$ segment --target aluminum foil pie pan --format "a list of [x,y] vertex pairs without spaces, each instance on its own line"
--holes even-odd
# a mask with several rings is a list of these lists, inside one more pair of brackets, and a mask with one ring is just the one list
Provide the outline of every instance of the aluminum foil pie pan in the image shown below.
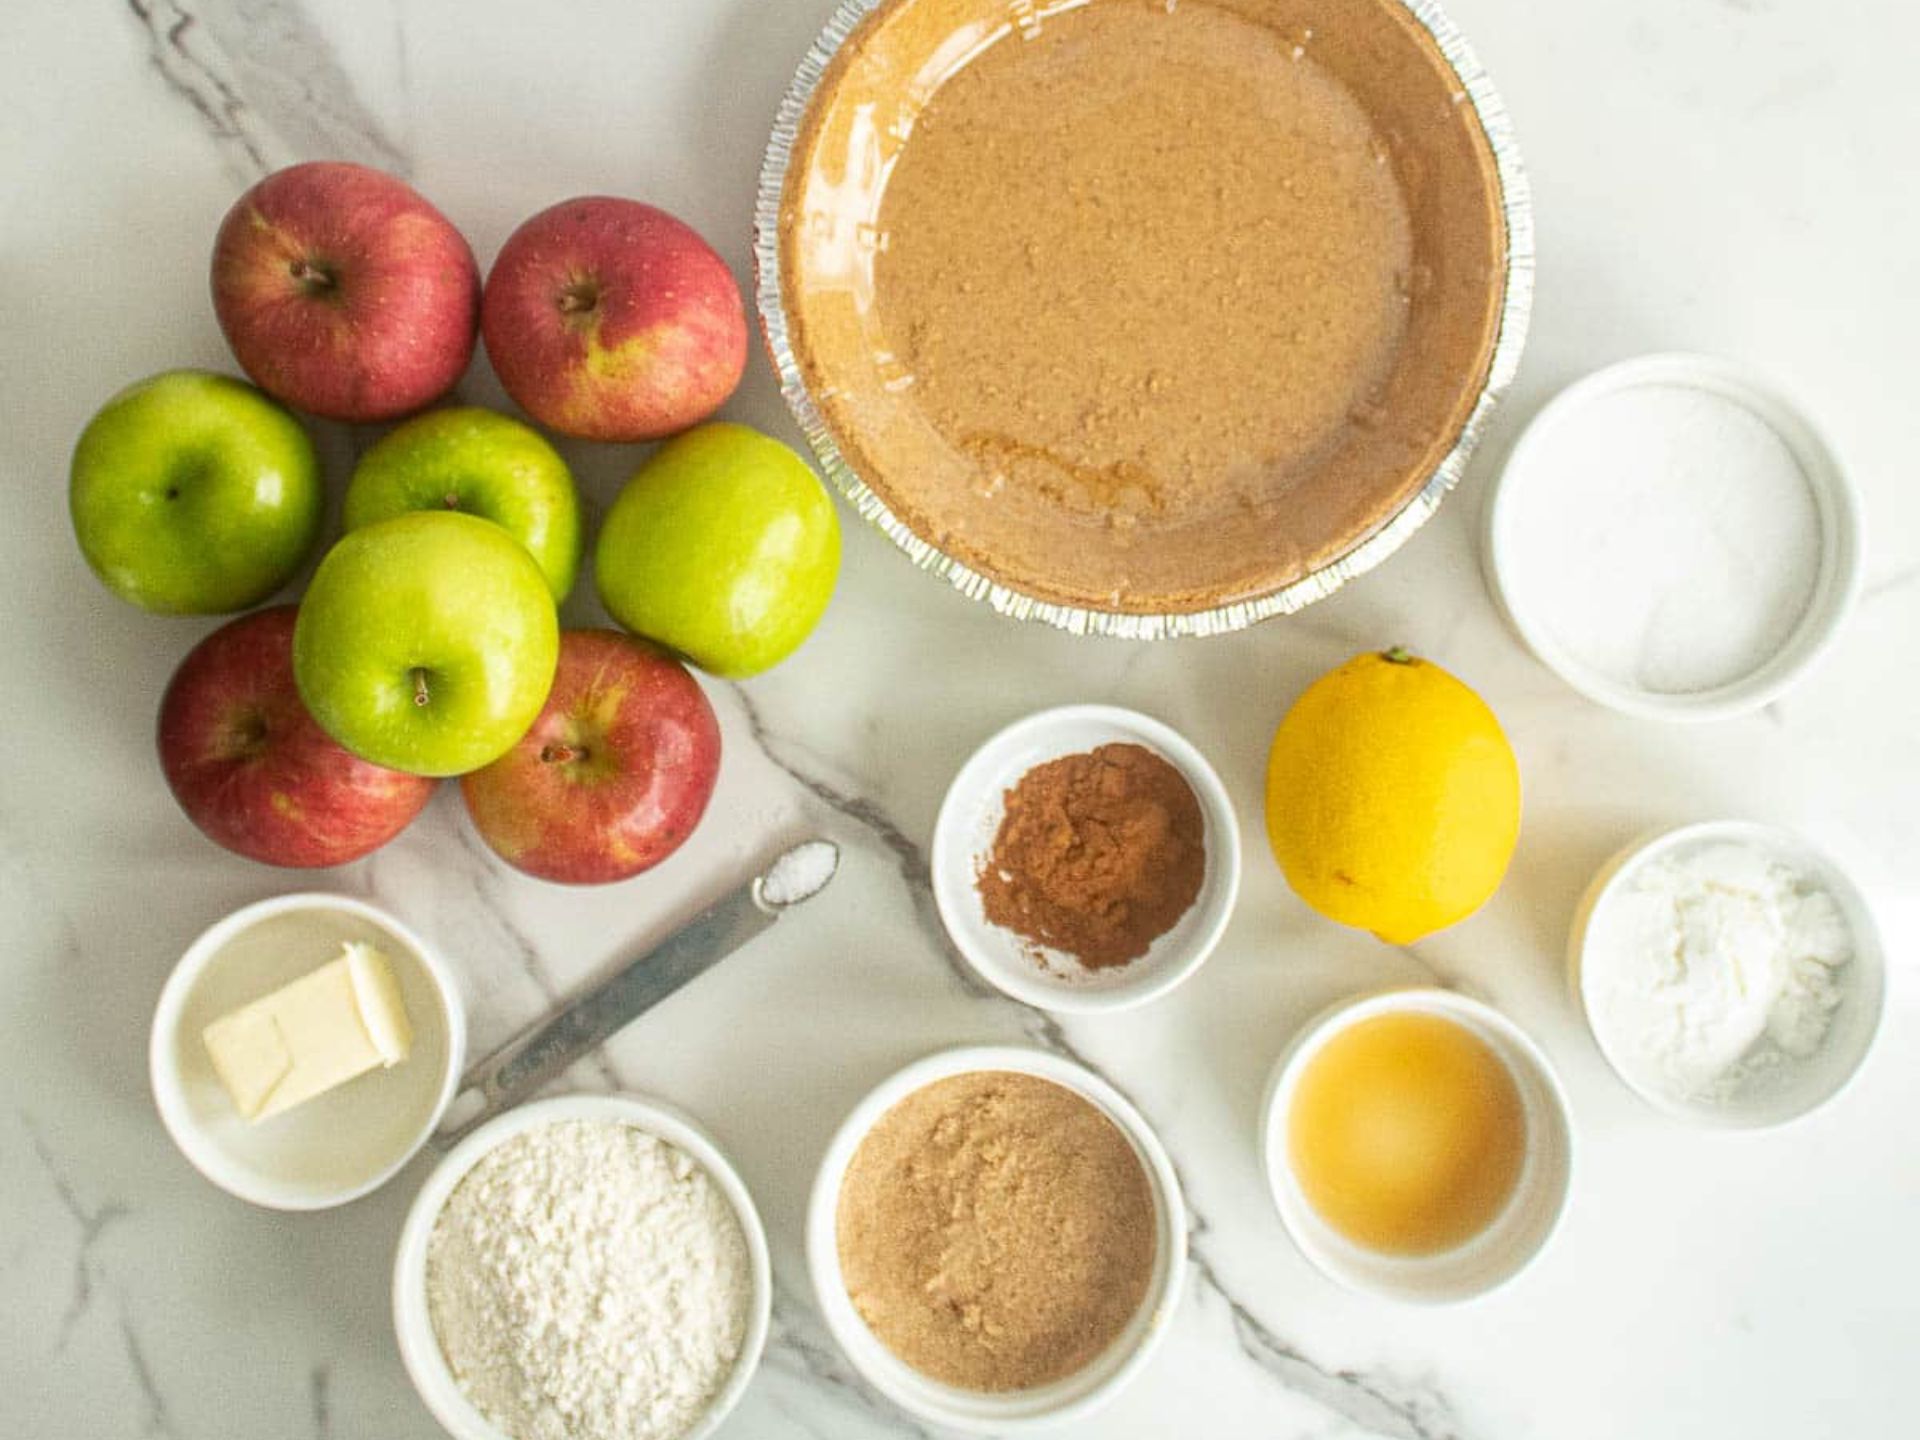
[[836,56],[869,16],[895,0],[842,0],[798,66],[778,111],[760,175],[755,208],[755,292],[765,343],[786,400],[826,475],[865,519],[885,532],[916,566],[942,577],[962,593],[1016,619],[1036,621],[1074,633],[1137,639],[1223,634],[1302,609],[1392,556],[1429,518],[1459,479],[1495,405],[1515,378],[1528,326],[1533,293],[1534,234],[1529,190],[1509,117],[1488,75],[1443,9],[1431,0],[1396,0],[1428,35],[1457,79],[1456,103],[1470,107],[1488,144],[1504,229],[1503,280],[1495,336],[1479,391],[1452,443],[1405,504],[1341,554],[1280,588],[1208,608],[1154,614],[1059,603],[1001,582],[955,556],[909,526],[851,462],[830,426],[796,352],[793,325],[783,293],[781,215],[790,169],[803,142],[809,109]]

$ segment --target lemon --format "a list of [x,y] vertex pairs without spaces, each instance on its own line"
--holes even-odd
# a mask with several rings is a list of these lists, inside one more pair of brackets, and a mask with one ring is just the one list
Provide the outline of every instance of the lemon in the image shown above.
[[1276,858],[1290,885],[1309,906],[1328,918],[1373,932],[1389,943],[1408,944],[1471,915],[1495,892],[1513,854],[1520,821],[1520,783],[1515,756],[1493,712],[1471,689],[1437,665],[1397,649],[1359,655],[1314,682],[1281,721],[1270,752],[1266,797],[1267,831]]

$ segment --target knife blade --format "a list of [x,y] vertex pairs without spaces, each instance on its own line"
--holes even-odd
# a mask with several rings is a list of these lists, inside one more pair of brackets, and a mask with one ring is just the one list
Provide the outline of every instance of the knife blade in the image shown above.
[[820,892],[838,870],[838,846],[816,838],[789,848],[764,871],[717,900],[666,938],[468,1070],[433,1140],[446,1147],[555,1077],[621,1029],[771,927],[786,910]]

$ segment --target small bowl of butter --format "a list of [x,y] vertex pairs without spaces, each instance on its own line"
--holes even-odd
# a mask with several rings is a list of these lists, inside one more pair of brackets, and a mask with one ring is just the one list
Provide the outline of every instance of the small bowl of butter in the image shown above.
[[240,1198],[268,1208],[295,1211],[329,1208],[363,1196],[390,1179],[424,1146],[455,1093],[465,1054],[465,1020],[452,977],[430,947],[396,918],[364,901],[320,892],[263,899],[220,920],[190,944],[161,992],[150,1037],[149,1074],[161,1119],[181,1152],[208,1180]]

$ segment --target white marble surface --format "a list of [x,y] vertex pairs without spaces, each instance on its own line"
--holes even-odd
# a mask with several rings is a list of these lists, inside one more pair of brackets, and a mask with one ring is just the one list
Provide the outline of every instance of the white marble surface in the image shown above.
[[[716,807],[691,846],[650,877],[595,893],[560,892],[504,872],[471,840],[452,792],[388,852],[315,882],[379,899],[422,928],[459,966],[483,1048],[787,835],[817,826],[848,849],[831,896],[630,1031],[575,1083],[657,1092],[702,1116],[736,1157],[767,1216],[781,1289],[775,1341],[727,1440],[916,1434],[855,1382],[815,1322],[798,1247],[804,1198],[824,1138],[857,1095],[903,1060],[949,1042],[1018,1038],[1075,1052],[1117,1080],[1162,1130],[1197,1215],[1195,1284],[1138,1388],[1069,1435],[1468,1438],[1911,1434],[1920,1308],[1916,875],[1920,877],[1920,495],[1912,339],[1920,330],[1920,189],[1913,182],[1920,13],[1894,0],[1624,0],[1604,5],[1461,0],[1453,7],[1510,101],[1536,187],[1541,261],[1536,321],[1520,384],[1464,490],[1396,560],[1324,606],[1230,639],[1140,648],[1012,627],[914,572],[877,534],[851,528],[841,592],[816,639],[781,671],[742,687],[711,685],[729,747]],[[829,0],[617,0],[565,5],[310,0],[32,0],[0,9],[0,193],[7,434],[0,453],[4,773],[0,833],[0,1432],[51,1440],[146,1436],[422,1440],[437,1433],[394,1358],[385,1303],[389,1256],[419,1165],[371,1200],[305,1219],[258,1212],[211,1189],[170,1148],[143,1077],[147,1016],[169,964],[196,930],[235,904],[300,883],[218,852],[175,812],[151,755],[151,719],[165,676],[207,623],[136,615],[86,576],[65,522],[65,457],[86,415],[119,384],[164,366],[229,364],[206,299],[205,257],[224,206],[261,168],[320,154],[368,160],[409,174],[489,257],[518,218],[569,193],[612,190],[665,204],[704,229],[744,275],[753,180],[775,101]],[[1666,729],[1605,714],[1556,683],[1497,624],[1475,570],[1473,524],[1487,475],[1523,417],[1574,375],[1627,354],[1674,347],[1722,351],[1761,364],[1821,417],[1860,481],[1871,517],[1868,591],[1842,642],[1809,683],[1760,716],[1706,728]],[[1444,1312],[1398,1309],[1340,1292],[1309,1269],[1280,1232],[1257,1174],[1252,1128],[1262,1077],[1293,1025],[1338,994],[1435,974],[1494,1000],[1544,1041],[1570,1086],[1581,1146],[1567,1224],[1533,1271],[1489,1300]],[[1897,958],[1886,1028],[1862,1080],[1832,1109],[1777,1135],[1735,1137],[1682,1130],[1636,1103],[1605,1071],[1564,990],[1559,954],[1576,893],[1607,852],[1650,823],[1725,813],[1786,820],[1850,846],[1881,899]],[[1080,699],[1134,704],[1178,724],[1212,756],[1241,802],[1249,862],[1240,913],[1217,957],[1187,989],[1142,1013],[1063,1025],[973,991],[949,965],[927,902],[922,848],[947,777],[991,728],[1041,704]],[[1316,920],[1279,882],[1257,830],[1260,763],[1276,715],[1314,673],[1386,640],[1428,652],[1479,686],[1510,726],[1528,783],[1523,848],[1497,901],[1473,920],[1405,954]],[[635,457],[615,448],[573,447],[586,490],[604,505]],[[761,360],[730,413],[793,436]],[[336,480],[370,434],[326,431]],[[499,396],[478,364],[462,393]]]

